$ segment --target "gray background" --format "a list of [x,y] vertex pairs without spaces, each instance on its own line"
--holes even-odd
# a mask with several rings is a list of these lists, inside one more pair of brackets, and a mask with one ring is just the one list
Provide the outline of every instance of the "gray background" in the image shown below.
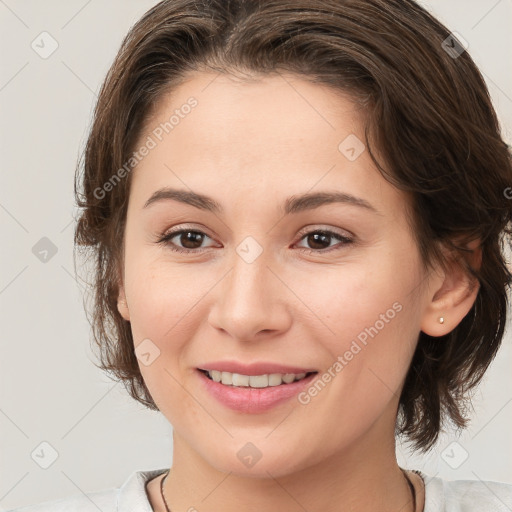
[[[0,363],[0,510],[121,485],[132,471],[169,467],[172,460],[172,428],[160,413],[147,410],[128,397],[121,385],[109,380],[91,363],[94,357],[89,347],[89,328],[83,311],[81,285],[73,275],[73,176],[77,158],[84,145],[97,92],[125,33],[155,0],[74,0],[70,1],[0,0],[1,69],[0,74],[0,153],[1,157],[0,210],[2,246],[0,266],[1,355]],[[512,482],[512,436],[511,340],[509,335],[474,399],[474,421],[459,439],[451,430],[443,435],[435,450],[427,457],[412,456],[404,445],[396,446],[399,464],[449,479],[479,479]],[[512,30],[512,0],[431,0],[422,3],[469,43],[469,51],[484,73],[508,142],[512,141]],[[44,60],[30,45],[45,30],[59,43],[56,51]],[[46,236],[58,251],[43,263],[32,250]],[[40,466],[51,462],[51,449],[40,443],[48,442],[59,455],[46,470]]]

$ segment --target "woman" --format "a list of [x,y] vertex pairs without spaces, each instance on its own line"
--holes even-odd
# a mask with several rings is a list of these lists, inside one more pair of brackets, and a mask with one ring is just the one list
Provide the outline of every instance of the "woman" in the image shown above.
[[482,77],[460,41],[412,0],[230,0],[174,0],[158,3],[130,30],[102,87],[76,188],[78,205],[83,209],[76,230],[76,245],[92,252],[96,260],[94,335],[100,349],[102,367],[122,380],[135,400],[163,413],[173,427],[173,462],[171,470],[138,471],[120,488],[19,510],[181,511],[284,510],[440,512],[512,509],[512,485],[498,482],[449,481],[399,467],[395,454],[395,435],[404,435],[418,451],[429,451],[447,421],[462,429],[468,422],[462,410],[502,343],[510,277],[501,249],[510,234],[511,204],[506,191],[512,181],[512,164]]

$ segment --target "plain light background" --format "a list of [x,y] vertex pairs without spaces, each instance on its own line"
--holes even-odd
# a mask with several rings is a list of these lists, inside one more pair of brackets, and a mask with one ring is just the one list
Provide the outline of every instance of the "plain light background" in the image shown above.
[[[78,156],[84,145],[99,88],[126,32],[146,10],[157,3],[153,0],[74,0],[70,1],[0,0],[1,69],[0,74],[0,216],[2,244],[0,267],[1,348],[0,371],[0,511],[42,501],[120,486],[133,471],[170,467],[172,460],[172,428],[160,413],[147,410],[128,397],[121,384],[114,383],[93,365],[94,355],[89,346],[90,330],[83,310],[81,286],[74,278],[73,263],[73,178]],[[501,350],[474,398],[475,413],[469,429],[459,438],[451,430],[442,435],[435,449],[427,457],[411,455],[405,445],[397,444],[398,462],[404,467],[421,469],[429,475],[452,479],[494,480],[512,483],[512,414],[511,339],[508,333]],[[469,43],[468,50],[484,74],[508,142],[512,142],[512,0],[431,0],[421,2]],[[30,46],[46,30],[58,44],[58,49],[45,60]],[[50,249],[45,263],[36,256],[34,247]],[[40,466],[52,461],[52,453],[56,459],[46,470]]]

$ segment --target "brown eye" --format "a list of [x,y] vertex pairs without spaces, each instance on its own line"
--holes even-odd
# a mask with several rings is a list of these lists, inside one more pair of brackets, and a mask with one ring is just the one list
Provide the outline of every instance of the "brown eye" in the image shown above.
[[317,231],[312,231],[302,236],[301,240],[305,240],[310,247],[301,249],[309,253],[322,252],[324,253],[336,249],[336,246],[329,247],[333,238],[338,240],[342,243],[337,245],[345,246],[354,242],[351,239],[334,232],[326,230],[315,230]]
[[331,235],[321,232],[317,232],[315,233],[311,233],[306,236],[307,241],[313,249],[325,249],[330,245]]
[[[206,238],[210,238],[206,234],[200,231],[188,229],[183,229],[170,232],[166,234],[157,241],[167,246],[172,250],[178,252],[201,252],[204,248],[200,246]],[[172,240],[176,238],[176,242]]]
[[179,238],[180,243],[182,243],[184,248],[189,249],[196,249],[200,247],[204,239],[204,234],[199,232],[191,231],[183,231],[177,235]]
[[[205,240],[210,237],[201,231],[188,229],[182,229],[169,232],[161,237],[157,242],[166,245],[171,251],[186,253],[199,253],[209,247],[200,247]],[[305,240],[309,247],[301,247],[301,250],[310,253],[325,253],[353,243],[353,240],[332,231],[326,230],[316,230],[303,235],[301,240]],[[331,246],[332,239],[338,240],[341,247]]]

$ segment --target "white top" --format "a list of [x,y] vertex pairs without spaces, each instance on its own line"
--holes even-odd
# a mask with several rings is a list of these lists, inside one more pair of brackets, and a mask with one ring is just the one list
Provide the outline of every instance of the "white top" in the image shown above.
[[[512,508],[512,484],[489,481],[458,480],[454,481],[444,480],[438,477],[431,477],[420,471],[418,473],[425,483],[425,507],[423,512],[510,512]],[[7,512],[99,512],[153,512],[146,493],[145,483],[168,470],[163,469],[133,472],[120,488],[94,492],[86,495],[81,494],[61,499],[15,509]]]

